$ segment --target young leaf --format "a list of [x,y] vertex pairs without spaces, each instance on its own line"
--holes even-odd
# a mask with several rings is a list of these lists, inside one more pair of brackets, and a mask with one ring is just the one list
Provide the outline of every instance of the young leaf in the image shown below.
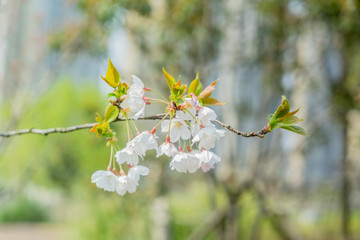
[[306,136],[309,136],[303,128],[299,126],[293,125],[283,124],[285,125],[279,125],[278,127],[283,129],[291,131],[296,133],[299,134]]
[[115,88],[119,85],[121,77],[120,76],[120,75],[112,63],[110,58],[109,57],[109,61],[108,68],[106,74],[106,78],[104,78],[101,74],[101,78],[109,85],[114,88]]
[[99,129],[99,124],[95,124],[90,131],[90,132],[94,132],[96,135],[98,139],[100,139],[99,132],[98,127]]
[[113,97],[117,98],[117,93],[116,95],[113,91],[112,93],[108,93],[107,97],[109,97],[107,98]]
[[287,114],[288,115],[286,115],[280,119],[278,119],[278,122],[282,124],[292,124],[297,123],[301,121],[303,121],[303,119],[299,119],[298,117]]
[[197,96],[200,93],[202,89],[202,85],[199,79],[199,73],[197,73],[196,77],[191,83],[189,87],[188,93],[191,94],[189,93],[193,93]]
[[198,95],[198,99],[201,100],[207,98],[209,98],[210,97],[212,93],[215,88],[215,86],[218,80],[216,80],[207,87]]
[[226,103],[221,102],[214,98],[205,98],[207,99],[202,99],[201,101],[204,106],[211,105],[225,105]]
[[105,110],[104,121],[109,123],[113,121],[118,117],[119,113],[119,108],[115,106],[110,103],[110,105],[109,103]]
[[284,116],[289,113],[290,107],[289,103],[286,97],[284,96],[282,96],[282,101],[280,106],[279,104],[279,106],[274,114],[273,118],[275,119],[278,118],[278,119]]
[[100,114],[96,112],[97,117],[94,119],[100,124],[104,123],[103,122],[102,118]]
[[165,69],[163,67],[163,71],[165,78],[165,79],[171,91],[172,91],[174,83],[175,85],[176,83],[176,82],[174,78],[174,77],[167,73]]

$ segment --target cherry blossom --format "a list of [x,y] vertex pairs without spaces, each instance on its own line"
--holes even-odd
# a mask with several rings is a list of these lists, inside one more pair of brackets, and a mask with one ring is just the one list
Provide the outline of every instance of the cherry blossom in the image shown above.
[[131,167],[128,173],[128,175],[129,177],[135,179],[138,183],[138,181],[141,175],[142,176],[147,176],[150,172],[150,171],[147,167],[139,165],[136,166],[132,167]]
[[198,119],[202,126],[206,127],[209,126],[214,126],[211,122],[211,121],[216,120],[217,116],[215,112],[211,109],[207,107],[202,107],[199,111],[198,115]]
[[178,151],[174,144],[170,142],[166,141],[167,142],[162,143],[158,149],[157,152],[157,156],[155,157],[158,157],[164,154],[169,157],[172,157],[179,153],[178,152]]
[[97,187],[105,190],[106,191],[114,192],[117,184],[117,178],[113,172],[109,171],[101,170],[97,170],[99,171],[94,172],[91,177],[91,182],[96,184]]
[[185,172],[194,173],[200,166],[200,159],[194,154],[182,152],[180,152],[180,153],[174,156],[170,163],[170,166],[171,170],[175,170],[179,172],[182,172],[187,173]]
[[128,147],[132,147],[136,153],[140,156],[144,156],[146,151],[148,150],[155,149],[155,151],[158,147],[155,134],[150,134],[152,133],[146,131],[141,133],[132,140],[127,144]]
[[[186,140],[190,138],[191,136],[191,132],[188,127],[188,126],[184,120],[178,119],[177,120],[176,118],[171,120],[170,133],[170,141],[172,142],[176,142],[181,138],[184,140]],[[161,131],[163,132],[167,132],[169,131],[169,127],[170,121],[168,120],[164,120],[161,124]]]
[[140,176],[144,176],[148,175],[150,171],[147,167],[139,165],[136,166],[132,167],[131,167],[128,173],[128,175],[124,175],[117,178],[118,182],[115,187],[116,191],[119,195],[123,195],[127,192],[132,193],[136,191],[140,177]]
[[197,154],[200,160],[200,166],[203,172],[207,172],[214,167],[215,164],[221,161],[221,158],[214,153],[210,151],[205,150],[198,153]]
[[[130,146],[128,146],[126,147],[120,151],[119,151],[115,154],[116,160],[119,164],[122,164],[126,162],[128,164],[133,165],[133,166],[138,164],[138,161],[139,155],[134,151],[134,147]],[[140,156],[142,157],[141,154]]]
[[144,100],[144,85],[142,81],[137,77],[133,75],[132,76],[133,83],[127,91],[127,95],[125,101],[124,100],[124,105],[128,107],[130,111],[129,114],[132,118],[137,119],[143,116],[145,112],[145,108],[146,104]]
[[200,130],[192,140],[193,143],[198,142],[199,142],[199,149],[205,148],[204,149],[208,150],[214,147],[215,147],[215,141],[225,135],[225,130],[219,130],[214,127],[205,127]]
[[136,180],[130,177],[125,175],[126,176],[119,176],[117,180],[117,183],[115,189],[118,194],[122,196],[127,192],[131,193],[135,192],[138,184]]
[[176,111],[176,115],[174,116],[178,119],[185,120],[190,120],[194,119],[194,116],[196,116],[197,110],[195,106],[193,106],[191,98],[186,98],[184,99],[183,110],[180,110]]

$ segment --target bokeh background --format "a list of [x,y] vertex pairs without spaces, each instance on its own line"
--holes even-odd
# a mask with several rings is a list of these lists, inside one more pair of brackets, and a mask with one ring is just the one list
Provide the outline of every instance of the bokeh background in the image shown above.
[[[124,80],[129,82],[133,73],[143,80],[146,86],[156,89],[167,97],[167,87],[162,75],[162,67],[175,76],[181,74],[183,81],[189,83],[199,71],[201,80],[205,85],[219,78],[215,94],[217,99],[229,103],[221,107],[214,107],[220,120],[244,131],[260,130],[266,123],[268,114],[274,112],[283,95],[287,96],[293,109],[300,107],[299,116],[306,120],[301,124],[310,134],[308,138],[283,130],[276,130],[261,139],[246,139],[229,132],[219,143],[216,151],[223,159],[211,173],[183,174],[169,170],[167,158],[156,159],[154,153],[148,154],[144,164],[151,169],[151,174],[143,179],[136,193],[123,196],[102,191],[89,181],[93,171],[106,168],[110,150],[87,130],[47,136],[26,135],[0,139],[0,239],[245,239],[253,240],[260,239],[360,239],[360,112],[360,1],[354,0],[95,0],[0,0],[0,131],[33,127],[41,128],[70,126],[94,121],[95,112],[102,112],[107,103],[106,96],[109,89],[100,78],[100,74],[105,74],[109,56]],[[120,137],[126,131],[122,122],[114,125]],[[140,129],[149,129],[155,122],[139,122]],[[161,105],[146,113],[163,112]],[[120,145],[125,144],[126,138],[120,138]]]

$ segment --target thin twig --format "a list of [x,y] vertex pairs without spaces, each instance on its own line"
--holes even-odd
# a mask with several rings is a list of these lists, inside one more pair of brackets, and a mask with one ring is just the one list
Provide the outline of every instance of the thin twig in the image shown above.
[[265,127],[262,129],[256,132],[252,132],[248,133],[240,131],[240,130],[235,129],[229,125],[221,122],[218,120],[214,120],[214,122],[215,122],[224,128],[228,129],[229,131],[233,132],[238,135],[240,135],[244,137],[258,137],[263,138],[265,134],[269,132],[267,127]]
[[[29,134],[47,135],[55,133],[66,133],[75,131],[83,129],[88,129],[93,127],[96,123],[87,123],[85,124],[77,125],[69,127],[60,127],[45,129],[39,129],[33,128],[17,130],[2,132],[0,132],[0,137],[10,137],[18,135]],[[246,133],[235,129],[229,125],[228,125],[217,120],[215,120],[216,123],[232,132],[233,132],[238,135],[240,135],[244,137],[258,137],[263,138],[264,136],[267,132],[263,129],[254,133],[255,132]],[[155,115],[139,118],[136,120],[160,120],[166,115],[164,114],[158,114],[156,115]],[[114,122],[125,121],[126,119],[119,118],[114,121]]]

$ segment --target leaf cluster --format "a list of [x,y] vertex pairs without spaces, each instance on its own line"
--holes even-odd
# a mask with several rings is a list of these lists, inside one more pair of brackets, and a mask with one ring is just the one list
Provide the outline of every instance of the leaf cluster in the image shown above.
[[118,140],[115,137],[115,132],[112,131],[109,124],[110,123],[117,119],[120,111],[120,105],[124,98],[123,98],[127,93],[129,87],[125,82],[121,83],[121,77],[120,75],[112,63],[110,58],[109,60],[108,68],[106,73],[106,77],[100,76],[110,87],[114,88],[113,92],[108,94],[108,98],[114,97],[116,100],[109,99],[109,103],[105,109],[104,118],[98,113],[96,119],[97,122],[91,130],[91,132],[94,132],[99,139],[101,135],[106,138],[111,142]]
[[269,121],[267,126],[270,133],[273,129],[280,128],[294,132],[301,135],[308,136],[308,135],[305,130],[301,127],[294,124],[301,122],[303,120],[294,115],[299,111],[300,108],[294,111],[290,112],[290,106],[288,101],[286,97],[282,95],[282,101],[280,105],[278,107],[274,114],[270,114],[268,117]]
[[203,90],[202,85],[199,78],[199,73],[197,73],[196,78],[190,83],[189,87],[185,84],[181,84],[181,76],[179,76],[179,80],[176,82],[175,78],[166,72],[166,71],[163,67],[163,72],[168,86],[171,94],[168,98],[178,104],[184,101],[184,97],[188,97],[192,94],[194,94],[202,105],[206,106],[211,105],[223,105],[226,103],[221,102],[214,98],[210,97],[212,93],[215,89],[215,86],[218,80],[215,81]]

